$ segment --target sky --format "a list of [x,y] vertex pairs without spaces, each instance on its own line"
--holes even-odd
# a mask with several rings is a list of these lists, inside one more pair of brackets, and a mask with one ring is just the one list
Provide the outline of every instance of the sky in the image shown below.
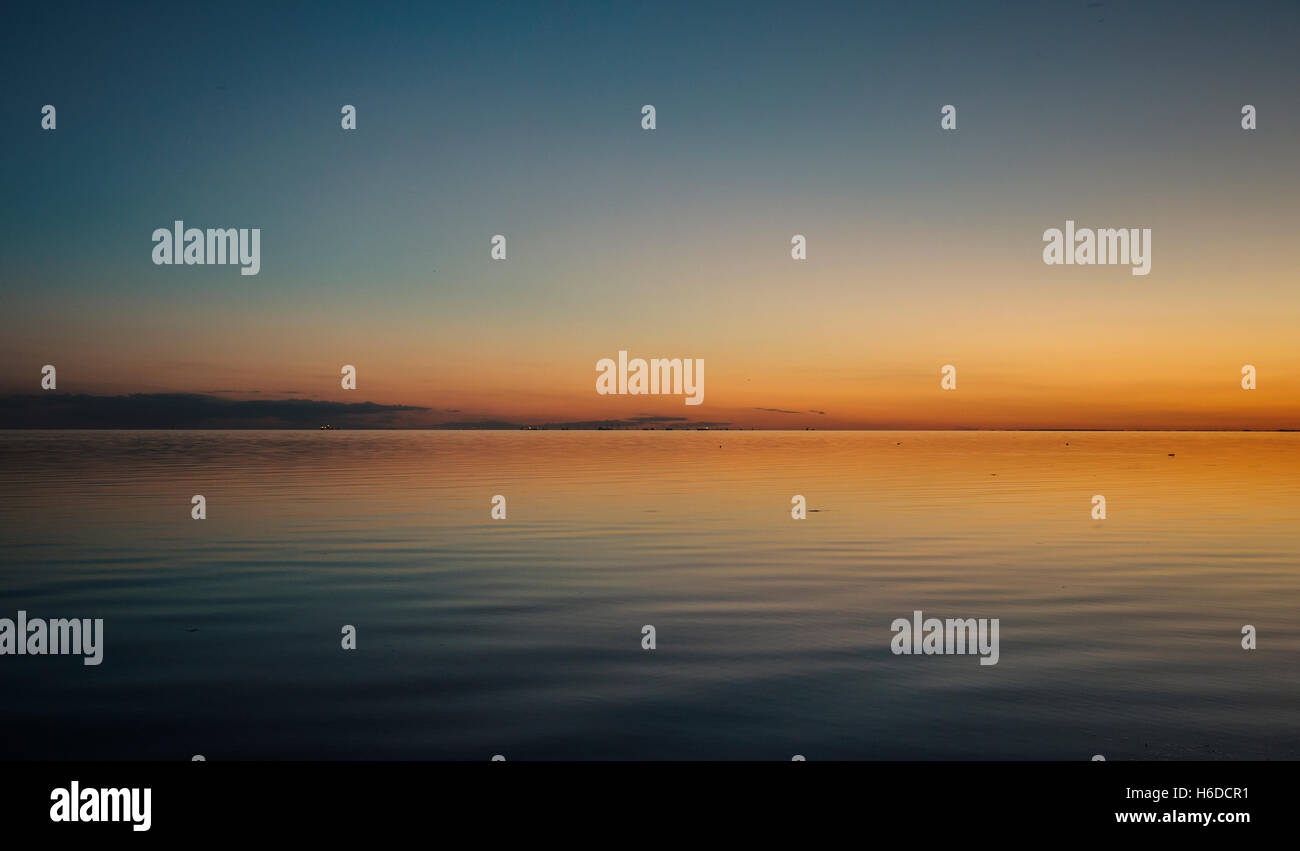
[[[0,211],[0,397],[0,425],[39,424],[40,397],[146,396],[158,404],[197,394],[233,403],[289,400],[378,405],[388,425],[699,422],[769,428],[1300,428],[1300,295],[1295,228],[1299,222],[1300,4],[1282,3],[494,3],[32,4],[13,13],[2,39]],[[1151,274],[1134,277],[1127,266],[1045,266],[1042,233],[1069,220],[1083,227],[1152,228]],[[151,233],[180,219],[193,228],[261,228],[261,273],[244,277],[236,266],[153,265]],[[625,349],[631,356],[704,359],[704,404],[686,407],[681,396],[597,395],[595,363]],[[40,390],[42,365],[58,366],[57,391]],[[791,235],[807,236],[807,260],[791,260]],[[957,390],[940,390],[940,367],[957,367]],[[1258,130],[1241,129],[1241,105],[1257,107]],[[57,130],[40,129],[42,105],[57,106]],[[507,259],[490,259],[492,235],[507,236]],[[1258,389],[1241,390],[1242,365],[1257,367]],[[939,128],[944,104],[957,107],[957,130]],[[357,390],[340,387],[342,365],[357,367]],[[357,107],[357,129],[340,128],[342,105]],[[657,129],[642,130],[642,105],[655,105]]]

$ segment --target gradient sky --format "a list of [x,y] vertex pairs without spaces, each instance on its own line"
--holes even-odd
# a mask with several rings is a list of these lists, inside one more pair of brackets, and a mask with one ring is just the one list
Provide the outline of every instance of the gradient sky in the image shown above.
[[[0,394],[38,393],[41,364],[58,365],[60,393],[217,393],[231,399],[304,398],[424,406],[431,422],[497,420],[538,423],[665,415],[759,427],[1300,427],[1300,293],[1295,230],[1300,224],[1300,3],[1205,4],[1199,2],[473,4],[156,4],[40,4],[11,14],[3,39],[0,265]],[[698,357],[706,360],[705,405],[687,408],[680,398],[597,396],[594,363],[623,349],[644,357]],[[1152,274],[1134,278],[1126,267],[1045,267],[1041,232],[1070,218],[1087,227],[1151,227]],[[243,277],[234,266],[153,266],[151,232],[180,218],[193,227],[261,227],[262,273]],[[940,365],[958,366],[958,391],[939,390]],[[489,260],[489,238],[507,235],[509,260]],[[939,130],[939,108],[957,105],[958,131]],[[790,236],[807,235],[809,260],[790,260]],[[1259,108],[1259,130],[1239,129],[1243,103]],[[339,367],[357,365],[359,390],[340,389]],[[1258,367],[1259,390],[1240,390],[1240,367]],[[339,129],[342,104],[358,107],[358,130]],[[40,107],[58,107],[58,130],[40,130]],[[658,130],[640,129],[640,106],[657,106]]]

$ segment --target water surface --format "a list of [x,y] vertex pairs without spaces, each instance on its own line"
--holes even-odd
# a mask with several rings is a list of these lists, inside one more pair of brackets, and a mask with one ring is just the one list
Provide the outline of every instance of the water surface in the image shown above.
[[[785,432],[8,431],[0,435],[0,616],[105,618],[104,664],[86,668],[77,657],[0,656],[0,758],[291,759],[743,759],[1089,759],[1300,759],[1300,435],[1265,433]],[[918,609],[932,616],[1000,618],[1000,664],[982,667],[972,656],[893,656],[889,623]],[[358,650],[340,649],[342,625],[358,627]],[[1241,649],[1242,625],[1258,627],[1259,650]],[[190,519],[191,495],[207,497],[207,520]],[[807,520],[790,518],[791,495],[807,496]],[[489,518],[492,495],[507,497],[507,520]],[[1092,495],[1107,497],[1108,519],[1091,519]],[[657,650],[641,649],[642,625],[657,627]]]

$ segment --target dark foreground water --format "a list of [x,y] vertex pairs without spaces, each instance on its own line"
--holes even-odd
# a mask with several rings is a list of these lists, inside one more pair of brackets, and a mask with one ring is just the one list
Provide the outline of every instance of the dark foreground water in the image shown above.
[[[219,759],[730,759],[1090,759],[1298,759],[1300,742],[1300,435],[1152,433],[328,432],[0,432],[0,618],[104,618],[103,664],[90,668],[73,656],[0,656],[0,758]],[[982,667],[975,656],[893,656],[890,623],[918,608],[927,616],[1000,619],[1000,662]],[[207,520],[190,519],[192,495],[207,497]],[[792,495],[807,496],[807,520],[790,518]],[[340,648],[342,625],[357,627],[357,650]],[[1107,497],[1107,520],[1091,519],[1093,494]],[[1258,650],[1241,649],[1244,624],[1257,627]],[[657,650],[641,649],[642,625],[656,626]],[[507,519],[490,519],[493,495],[507,497]]]

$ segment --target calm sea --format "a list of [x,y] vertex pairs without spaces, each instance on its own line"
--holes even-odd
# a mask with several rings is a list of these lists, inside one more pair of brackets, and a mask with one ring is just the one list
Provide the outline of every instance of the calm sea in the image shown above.
[[[1298,759],[1300,743],[1300,435],[1197,433],[773,432],[8,432],[0,432],[0,616],[104,618],[104,663],[88,668],[75,656],[0,656],[0,758],[233,759],[754,759],[1069,759]],[[927,616],[1000,619],[1000,663],[982,667],[975,656],[893,656],[890,623],[919,609]],[[207,520],[190,519],[192,495],[206,496]],[[792,495],[807,497],[807,520],[791,519]],[[357,627],[357,650],[341,649],[342,625]],[[1241,628],[1257,627],[1258,650],[1241,649]],[[1107,497],[1107,520],[1091,519],[1093,494]],[[657,650],[642,650],[642,625],[656,627]],[[495,494],[507,498],[507,519],[489,517]]]

